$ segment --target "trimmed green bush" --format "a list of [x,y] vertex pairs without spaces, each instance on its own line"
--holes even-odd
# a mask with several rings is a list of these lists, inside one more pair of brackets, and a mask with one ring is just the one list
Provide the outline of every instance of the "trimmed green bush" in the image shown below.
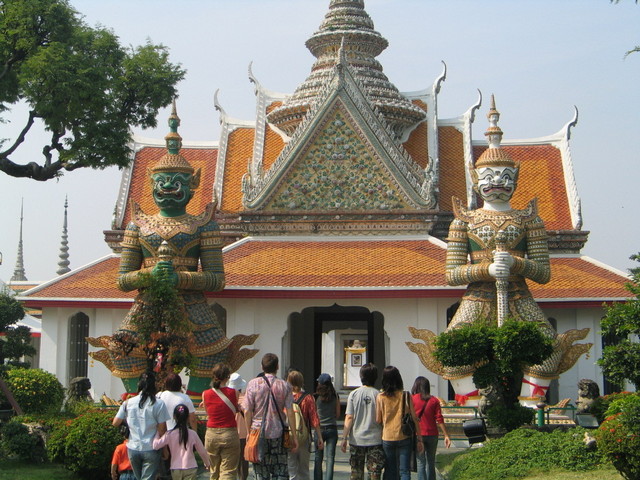
[[49,459],[54,462],[63,464],[66,468],[84,478],[91,478],[92,480],[109,479],[110,464],[113,452],[116,446],[122,442],[122,437],[117,429],[111,425],[114,413],[112,410],[93,410],[75,418],[61,423],[55,427],[47,441],[47,451]]
[[43,462],[46,456],[42,437],[35,434],[30,434],[26,425],[16,421],[12,421],[1,426],[0,433],[0,450],[5,458],[16,458],[21,460]]
[[[15,368],[7,371],[5,380],[11,391],[16,401],[25,413],[55,413],[60,412],[65,395],[63,386],[54,375],[41,369],[33,369]],[[4,396],[0,393],[0,403],[6,402]]]
[[494,406],[487,411],[488,420],[490,425],[496,427],[503,429],[509,432],[527,424],[531,424],[535,417],[535,411],[531,408],[525,407],[519,404],[510,406],[498,405]]
[[602,457],[595,451],[588,450],[583,441],[586,430],[581,428],[573,428],[565,432],[558,430],[548,433],[526,428],[522,428],[509,433],[501,438],[489,441],[481,448],[473,451],[455,460],[449,476],[458,480],[500,480],[525,477],[532,471],[542,471],[559,468],[571,471],[580,471],[597,469],[603,462]]
[[608,406],[605,414],[606,418],[595,433],[599,451],[609,459],[617,470],[625,479],[634,480],[640,478],[640,395],[636,393],[625,393],[606,398]]
[[636,392],[631,392],[623,391],[596,398],[590,408],[590,413],[594,415],[598,420],[601,424],[607,416],[607,411],[612,403],[619,399],[632,395],[636,395]]
[[631,430],[625,422],[622,413],[606,419],[595,433],[597,441],[598,450],[610,460],[618,472],[627,480],[635,480],[640,478],[640,436],[639,432]]

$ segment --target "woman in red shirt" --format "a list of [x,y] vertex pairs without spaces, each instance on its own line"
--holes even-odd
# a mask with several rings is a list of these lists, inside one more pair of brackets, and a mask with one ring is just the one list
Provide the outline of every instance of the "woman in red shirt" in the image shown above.
[[446,429],[441,411],[440,403],[438,399],[430,395],[430,383],[424,376],[418,376],[415,381],[411,393],[416,414],[419,421],[420,429],[424,448],[423,452],[416,454],[416,459],[418,474],[418,480],[436,480],[435,463],[435,459],[438,442],[438,425],[444,436],[444,443],[446,448],[450,447],[451,441]]
[[226,386],[231,374],[230,367],[226,364],[220,363],[215,365],[212,372],[213,378],[211,384],[212,388],[204,391],[202,395],[204,406],[208,416],[205,440],[205,447],[209,455],[210,463],[211,480],[236,480],[238,462],[240,455],[240,444],[235,416],[238,409],[238,404],[235,390]]

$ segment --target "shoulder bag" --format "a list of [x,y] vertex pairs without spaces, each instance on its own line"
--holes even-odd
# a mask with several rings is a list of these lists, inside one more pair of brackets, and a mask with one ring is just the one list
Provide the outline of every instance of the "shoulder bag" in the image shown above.
[[278,414],[278,418],[282,426],[282,444],[285,449],[291,449],[291,444],[290,431],[289,427],[285,425],[282,418],[282,414],[281,410],[278,406],[270,384],[266,376],[264,378],[267,383],[269,387],[270,393],[274,403],[276,410]]
[[266,421],[266,417],[269,407],[269,397],[267,395],[263,408],[262,422],[260,428],[251,428],[248,433],[244,450],[244,457],[248,462],[255,463],[259,463],[262,461],[264,453],[266,449],[265,443],[264,432]]
[[411,438],[417,434],[415,424],[412,414],[411,416],[411,410],[409,402],[409,396],[408,392],[403,392],[402,408],[401,427],[402,434]]

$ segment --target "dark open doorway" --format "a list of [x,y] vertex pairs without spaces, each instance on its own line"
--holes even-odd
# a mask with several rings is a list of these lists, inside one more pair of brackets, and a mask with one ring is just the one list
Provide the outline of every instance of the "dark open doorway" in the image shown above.
[[[345,363],[344,347],[357,338],[366,348],[366,361],[375,363],[381,371],[385,364],[384,318],[379,312],[372,312],[364,307],[345,307],[335,304],[330,307],[310,307],[289,315],[289,366],[301,371],[305,380],[305,390],[312,393],[315,389],[315,380],[323,370],[323,351],[324,353],[324,368],[332,370],[326,372],[333,376],[336,388],[341,390],[344,385]],[[335,358],[326,358],[332,354]]]

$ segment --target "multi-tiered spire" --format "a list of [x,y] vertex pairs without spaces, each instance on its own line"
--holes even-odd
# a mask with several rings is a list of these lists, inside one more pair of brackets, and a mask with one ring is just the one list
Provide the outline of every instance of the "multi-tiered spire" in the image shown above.
[[56,273],[59,275],[62,275],[70,271],[69,267],[70,263],[68,259],[69,258],[68,249],[69,251],[68,242],[67,218],[68,200],[65,196],[64,215],[61,244],[59,257],[61,259],[58,263],[59,268]]
[[498,124],[500,114],[496,108],[494,95],[492,95],[490,108],[487,117],[489,122],[489,126],[485,134],[488,140],[488,147],[481,155],[476,162],[475,168],[491,166],[504,166],[513,168],[518,166],[506,151],[501,147],[501,143],[503,135],[502,131]]
[[23,199],[21,205],[20,227],[19,234],[18,249],[16,263],[13,275],[9,281],[27,281],[28,279],[26,278],[24,266],[23,249],[23,238],[22,234],[23,228]]
[[306,46],[317,59],[309,76],[283,104],[269,113],[268,120],[289,135],[293,133],[324,86],[334,76],[334,68],[340,61],[340,55],[344,55],[347,62],[353,69],[356,77],[361,83],[372,102],[398,137],[402,134],[405,129],[414,125],[425,117],[425,112],[408,101],[388,79],[376,58],[388,45],[387,40],[374,30],[373,22],[365,10],[363,0],[331,0],[328,12],[318,30],[306,41]]

